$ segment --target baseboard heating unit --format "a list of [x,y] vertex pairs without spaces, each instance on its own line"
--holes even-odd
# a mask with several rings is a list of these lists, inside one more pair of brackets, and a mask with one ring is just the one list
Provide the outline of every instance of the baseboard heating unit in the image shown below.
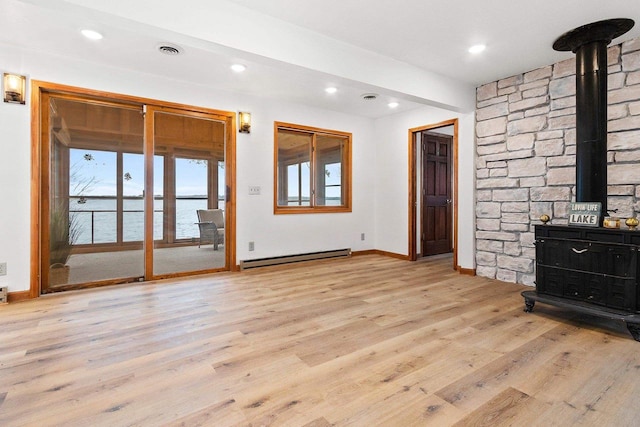
[[302,254],[281,256],[268,258],[246,260],[240,261],[240,269],[243,270],[251,268],[276,265],[304,261],[317,260],[329,258],[334,258],[347,257],[351,256],[351,249],[337,249],[339,250],[334,250]]

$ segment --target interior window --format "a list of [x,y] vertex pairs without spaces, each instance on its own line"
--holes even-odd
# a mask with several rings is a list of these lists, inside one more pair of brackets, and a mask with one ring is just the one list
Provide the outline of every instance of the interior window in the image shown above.
[[351,137],[350,133],[320,129],[297,125],[275,122],[275,161],[276,165],[275,188],[275,213],[344,212],[351,212],[351,187],[350,183]]

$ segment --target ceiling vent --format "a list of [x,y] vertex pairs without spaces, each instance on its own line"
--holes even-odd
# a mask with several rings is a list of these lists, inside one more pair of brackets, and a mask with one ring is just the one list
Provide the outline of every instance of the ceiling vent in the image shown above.
[[377,99],[379,95],[374,93],[368,93],[361,95],[361,98],[366,101],[372,101]]
[[158,46],[158,50],[162,53],[171,56],[175,56],[180,54],[184,51],[179,46],[171,44],[167,44],[165,43]]

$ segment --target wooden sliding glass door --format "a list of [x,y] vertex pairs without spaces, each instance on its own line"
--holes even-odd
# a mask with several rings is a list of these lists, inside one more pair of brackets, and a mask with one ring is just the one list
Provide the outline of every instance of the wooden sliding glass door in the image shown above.
[[[167,230],[163,238],[154,240],[151,271],[147,271],[147,275],[156,276],[173,275],[191,271],[203,271],[228,268],[227,245],[225,241],[226,185],[224,172],[226,123],[219,117],[209,114],[188,112],[170,108],[148,107],[147,112],[147,128],[153,136],[148,143],[155,156],[163,161],[153,165],[153,172],[149,171],[148,179],[154,190],[147,199],[149,209],[154,205],[153,228]],[[203,217],[201,222],[197,211],[219,209],[223,224],[216,225]],[[208,239],[200,239],[207,234],[208,227],[214,227],[221,240],[216,244]]]
[[42,170],[50,170],[44,177],[45,183],[42,187],[42,220],[47,223],[48,233],[42,233],[41,269],[42,277],[42,292],[71,289],[91,284],[135,281],[144,277],[143,236],[144,215],[143,206],[144,181],[143,144],[144,117],[140,106],[85,99],[65,95],[43,94],[43,128]]
[[[109,284],[122,283],[229,269],[233,233],[229,232],[232,212],[228,195],[233,169],[227,166],[233,114],[202,111],[137,102],[64,91],[42,91],[40,96],[39,185],[39,272],[41,293]],[[214,210],[223,216],[223,224],[218,224],[220,240],[214,245],[201,239],[201,225],[197,212]]]

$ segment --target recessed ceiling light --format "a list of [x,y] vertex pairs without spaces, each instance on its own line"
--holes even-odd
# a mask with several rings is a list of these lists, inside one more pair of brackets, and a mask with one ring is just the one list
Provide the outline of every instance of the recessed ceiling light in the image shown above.
[[397,102],[390,102],[389,104],[388,102],[388,107],[393,108],[397,108],[399,105],[399,103]]
[[235,72],[240,73],[246,70],[246,66],[241,64],[233,64],[231,67],[231,69]]
[[486,45],[482,44],[478,44],[478,45],[471,46],[468,50],[469,53],[475,54],[480,53],[486,49]]
[[99,40],[103,38],[102,34],[96,31],[87,29],[83,29],[82,31],[81,29],[81,34],[87,38],[93,40]]
[[325,90],[327,93],[332,94],[336,93],[337,92],[337,88],[335,87],[327,87]]

